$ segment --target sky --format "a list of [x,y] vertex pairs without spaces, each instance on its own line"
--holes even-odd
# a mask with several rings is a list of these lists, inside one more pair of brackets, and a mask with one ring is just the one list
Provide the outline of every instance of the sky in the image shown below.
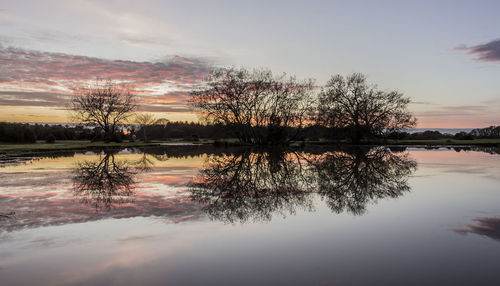
[[315,78],[318,85],[324,85],[333,74],[365,73],[369,81],[384,90],[396,90],[413,99],[409,109],[418,117],[418,128],[474,128],[500,124],[500,29],[500,1],[259,1],[168,1],[163,0],[137,1],[87,1],[0,0],[0,121],[23,122],[69,122],[67,106],[76,89],[100,79],[107,79],[126,84],[138,94],[141,111],[172,120],[198,120],[186,103],[191,89],[199,85],[213,68],[224,66],[267,68],[278,74],[285,72],[300,78]]

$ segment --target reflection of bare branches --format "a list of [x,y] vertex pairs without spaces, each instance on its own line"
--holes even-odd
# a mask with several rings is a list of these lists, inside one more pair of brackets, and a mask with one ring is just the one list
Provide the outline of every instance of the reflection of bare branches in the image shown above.
[[273,213],[294,213],[299,206],[309,210],[313,209],[311,193],[317,193],[326,200],[332,210],[339,213],[346,210],[354,214],[362,214],[370,201],[387,197],[396,197],[409,190],[407,178],[416,168],[416,162],[410,159],[407,153],[393,153],[387,148],[377,148],[368,151],[358,150],[350,152],[332,152],[319,155],[306,154],[302,156],[295,153],[245,153],[213,157],[209,161],[206,168],[201,171],[199,176],[191,186],[192,198],[205,204],[205,210],[211,218],[231,222],[238,221],[245,222],[249,220],[270,220]]
[[136,168],[141,171],[144,172],[150,171],[154,164],[154,163],[148,156],[148,154],[144,153],[143,152],[143,156],[136,162]]
[[156,160],[161,161],[166,161],[170,158],[169,157],[168,155],[164,153],[165,154],[147,154],[153,156]]
[[96,161],[86,161],[79,163],[78,167],[75,171],[75,176],[73,177],[74,189],[75,194],[81,198],[82,202],[92,205],[98,210],[103,208],[108,209],[114,205],[133,201],[134,190],[133,189],[135,171],[131,170],[125,161],[116,161],[114,155],[110,153],[107,153]]
[[368,202],[387,197],[395,198],[399,196],[403,193],[410,190],[407,180],[408,176],[415,171],[417,165],[415,161],[409,158],[406,152],[395,153],[386,148],[376,148],[371,150],[356,149],[349,152],[339,152],[327,153],[316,158],[311,162],[316,170],[315,174],[318,184],[318,193],[324,197],[332,210],[338,213],[346,210],[354,214],[360,214],[364,213]]
[[273,213],[277,212],[283,215],[295,212],[296,208],[300,206],[308,209],[312,209],[312,201],[307,191],[308,187],[301,171],[301,163],[290,156],[283,158],[283,154],[267,153],[243,153],[236,155],[212,157],[208,163],[208,167],[201,171],[200,176],[195,182],[191,184],[192,198],[206,204],[205,210],[211,218],[231,222],[238,221],[245,222],[249,220],[270,220]]

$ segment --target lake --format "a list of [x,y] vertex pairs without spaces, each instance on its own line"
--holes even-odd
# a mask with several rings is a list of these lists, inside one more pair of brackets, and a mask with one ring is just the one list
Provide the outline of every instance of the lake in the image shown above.
[[159,148],[124,149],[107,152],[70,152],[32,156],[5,156],[0,159],[0,272],[1,285],[500,285],[500,151],[493,148],[433,148],[374,147],[370,149],[311,147],[301,150],[260,150],[198,146],[163,146]]

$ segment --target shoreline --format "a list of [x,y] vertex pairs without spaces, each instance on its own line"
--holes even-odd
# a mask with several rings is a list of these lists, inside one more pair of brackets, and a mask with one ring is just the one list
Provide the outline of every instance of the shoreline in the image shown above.
[[[150,142],[144,142],[140,141],[115,143],[96,142],[72,140],[61,140],[54,143],[48,143],[42,142],[23,144],[25,143],[0,143],[0,155],[19,154],[49,152],[66,151],[90,151],[127,148],[142,147],[161,147],[165,148],[172,147],[180,147],[184,146],[188,147],[213,145],[215,147],[256,147],[258,146],[240,144],[233,140],[227,140],[221,141],[210,139],[203,139],[197,142],[182,140],[153,140]],[[445,139],[439,139],[435,140],[386,140],[374,142],[367,142],[358,146],[367,146],[410,147],[424,148],[443,147],[500,147],[500,139],[481,139],[467,140]],[[355,145],[341,141],[325,140],[320,141],[296,141],[287,146],[292,148],[310,146],[355,146]]]

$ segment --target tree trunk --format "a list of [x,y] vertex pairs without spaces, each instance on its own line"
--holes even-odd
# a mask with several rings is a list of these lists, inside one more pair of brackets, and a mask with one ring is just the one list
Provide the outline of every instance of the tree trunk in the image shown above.
[[358,143],[359,145],[363,136],[360,124],[357,121],[354,126],[354,130],[350,132],[352,132],[353,133],[351,137],[352,139],[352,143],[357,145]]

